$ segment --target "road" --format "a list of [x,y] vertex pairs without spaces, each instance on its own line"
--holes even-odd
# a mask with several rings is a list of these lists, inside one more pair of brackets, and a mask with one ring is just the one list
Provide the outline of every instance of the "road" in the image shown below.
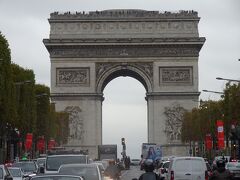
[[122,172],[121,180],[133,180],[131,179],[136,178],[138,179],[143,172],[144,174],[144,171],[141,171],[139,166],[131,166],[129,170],[126,170]]

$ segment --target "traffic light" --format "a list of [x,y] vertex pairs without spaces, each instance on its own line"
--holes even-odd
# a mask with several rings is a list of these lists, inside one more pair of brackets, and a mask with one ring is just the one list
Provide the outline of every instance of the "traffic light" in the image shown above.
[[122,145],[125,145],[125,138],[121,138]]

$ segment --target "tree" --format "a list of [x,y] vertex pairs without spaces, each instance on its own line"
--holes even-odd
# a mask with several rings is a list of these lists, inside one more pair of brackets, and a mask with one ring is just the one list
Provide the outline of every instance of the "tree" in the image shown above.
[[15,90],[12,73],[11,62],[11,56],[8,42],[5,38],[0,31],[0,82],[0,119],[1,137],[4,135],[5,129],[6,124],[12,124],[16,118],[17,116],[16,108],[15,104],[16,104],[15,94]]
[[214,139],[215,137],[216,139],[216,122],[217,120],[222,119],[223,110],[222,109],[222,101],[214,101],[208,100],[210,101],[200,101],[200,106],[197,108],[193,108],[192,111],[186,112],[183,117],[182,134],[182,141],[204,141],[205,137],[205,135],[210,133]]
[[49,98],[50,94],[50,90],[47,86],[39,84],[36,84],[35,87],[35,96],[37,107],[37,116],[36,131],[35,135],[36,137],[40,136],[44,136],[47,139],[49,139],[50,134],[49,133],[49,128],[50,110],[50,102]]
[[227,142],[227,148],[229,145],[229,137],[231,130],[231,125],[234,124],[240,124],[240,110],[239,112],[240,106],[240,83],[236,84],[232,84],[232,86],[230,82],[228,83],[227,83],[225,88],[224,91],[222,106],[223,106],[224,122],[224,126],[225,134]]
[[26,69],[23,68],[16,64],[11,64],[14,83],[16,90],[16,100],[18,116],[15,122],[15,127],[16,127],[20,130],[22,137],[25,137],[26,133],[34,133],[36,129],[36,110],[35,91],[34,87],[35,83],[35,76],[32,70]]

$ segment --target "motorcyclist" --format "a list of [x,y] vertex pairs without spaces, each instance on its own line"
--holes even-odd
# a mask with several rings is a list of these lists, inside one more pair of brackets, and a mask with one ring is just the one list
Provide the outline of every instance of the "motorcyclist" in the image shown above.
[[213,171],[213,173],[211,177],[210,176],[210,180],[232,180],[233,178],[229,170],[225,168],[225,160],[221,159],[219,159],[218,161],[217,159],[216,166],[217,164],[217,169]]
[[146,159],[144,162],[144,167],[145,173],[142,174],[139,178],[139,180],[160,180],[160,178],[154,171],[154,164],[152,159]]

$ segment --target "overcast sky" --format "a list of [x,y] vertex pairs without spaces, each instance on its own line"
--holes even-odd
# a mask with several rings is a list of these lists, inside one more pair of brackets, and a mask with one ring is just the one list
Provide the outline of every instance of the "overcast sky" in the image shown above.
[[[222,91],[225,85],[225,81],[217,81],[216,77],[221,77],[235,79],[240,79],[240,49],[240,0],[123,0],[119,1],[111,0],[0,0],[0,30],[9,42],[12,55],[12,61],[25,68],[33,69],[36,76],[36,82],[50,86],[50,62],[49,55],[42,42],[43,39],[49,37],[49,24],[47,20],[51,12],[58,11],[90,11],[112,9],[139,9],[163,11],[194,10],[198,12],[201,19],[199,25],[199,32],[201,37],[206,37],[206,41],[200,53],[199,62],[199,92],[203,89],[218,91]],[[107,86],[104,91],[105,100],[103,104],[103,127],[104,143],[118,143],[120,146],[120,138],[124,136],[127,142],[128,153],[133,157],[138,157],[140,154],[140,147],[141,143],[147,140],[147,107],[144,99],[146,91],[136,79],[120,77],[110,82]],[[205,100],[210,99],[218,99],[219,95],[207,93],[202,93],[201,98]]]

